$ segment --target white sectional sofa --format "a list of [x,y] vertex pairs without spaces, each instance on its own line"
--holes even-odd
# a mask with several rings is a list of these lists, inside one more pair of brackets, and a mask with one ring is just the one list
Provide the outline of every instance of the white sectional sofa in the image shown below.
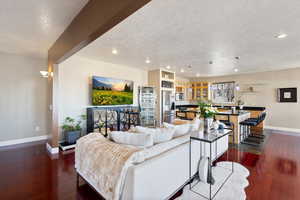
[[[187,183],[189,179],[189,141],[160,155],[137,165],[130,167],[127,174],[125,182],[125,186],[122,199],[127,200],[155,200],[168,199]],[[205,155],[209,157],[209,145],[202,142],[202,144],[198,141],[192,141],[191,146],[192,151],[191,158],[192,174],[196,174],[199,159],[201,155]],[[213,160],[219,157],[228,150],[228,136],[225,136],[216,143],[212,143],[212,158]]]
[[[121,190],[121,194],[119,199],[126,200],[157,200],[168,199],[187,183],[189,179],[189,134],[180,138],[175,138],[165,143],[158,144],[159,146],[154,145],[148,153],[148,158],[138,164],[134,164],[129,167],[123,180],[124,186]],[[202,142],[193,140],[191,143],[191,158],[192,174],[196,174],[199,158],[204,155],[209,156],[209,145]],[[99,180],[102,178],[94,174],[92,179],[84,174],[85,169],[78,168],[83,161],[88,163],[93,162],[97,165],[102,161],[96,160],[91,160],[88,156],[84,156],[79,159],[78,155],[76,155],[75,163],[77,172],[84,179],[97,191],[101,194],[100,189],[96,187],[97,181],[95,178]],[[227,151],[228,147],[228,136],[224,136],[223,138],[219,139],[217,143],[212,143],[212,158],[213,160],[217,158]],[[75,148],[82,148],[80,145]]]

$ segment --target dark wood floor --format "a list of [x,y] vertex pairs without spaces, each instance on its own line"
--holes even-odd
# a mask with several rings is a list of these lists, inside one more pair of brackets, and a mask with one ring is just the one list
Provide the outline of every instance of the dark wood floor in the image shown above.
[[[74,153],[61,154],[56,158],[52,158],[47,154],[44,143],[4,149],[0,149],[0,200],[32,200],[49,199],[53,200],[58,199],[78,199],[86,200],[101,199],[93,190],[86,185],[76,189],[76,174],[74,168]],[[250,184],[246,190],[248,200],[296,200],[300,199],[300,137],[289,136],[277,134],[272,134],[268,139],[261,155],[247,152],[243,152],[236,149],[230,149],[228,154],[229,158],[242,164],[248,168],[251,174],[248,179]]]

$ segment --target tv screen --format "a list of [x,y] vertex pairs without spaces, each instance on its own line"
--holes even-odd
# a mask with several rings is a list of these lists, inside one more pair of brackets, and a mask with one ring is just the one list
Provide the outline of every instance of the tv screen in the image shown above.
[[133,104],[133,81],[124,80],[112,78],[93,76],[92,79],[92,104],[97,106],[102,105],[124,105]]

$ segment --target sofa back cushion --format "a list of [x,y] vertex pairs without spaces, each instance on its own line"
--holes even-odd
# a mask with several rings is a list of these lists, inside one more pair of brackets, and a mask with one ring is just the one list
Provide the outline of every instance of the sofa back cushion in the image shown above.
[[175,129],[173,128],[150,128],[146,127],[136,126],[133,131],[137,133],[151,134],[153,137],[154,144],[156,144],[168,141],[172,139],[175,132]]
[[150,134],[138,134],[126,132],[120,131],[112,131],[110,134],[110,138],[115,142],[117,143],[131,145],[141,147],[148,147],[153,146],[154,142],[153,141],[153,136]]

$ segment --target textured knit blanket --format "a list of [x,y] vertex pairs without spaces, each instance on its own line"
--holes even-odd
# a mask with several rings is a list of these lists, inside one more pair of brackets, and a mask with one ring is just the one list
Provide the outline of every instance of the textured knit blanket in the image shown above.
[[84,177],[89,181],[91,185],[95,187],[106,200],[117,200],[121,198],[122,190],[126,173],[128,168],[134,161],[134,154],[142,149],[136,147],[117,144],[105,138],[99,133],[92,133],[79,139],[77,142],[75,150],[75,166],[77,170]]

